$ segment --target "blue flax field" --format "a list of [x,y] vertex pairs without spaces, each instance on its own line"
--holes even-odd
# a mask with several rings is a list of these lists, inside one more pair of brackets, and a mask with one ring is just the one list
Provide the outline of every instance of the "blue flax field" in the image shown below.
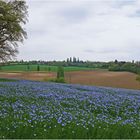
[[140,90],[131,90],[114,88],[104,87],[84,86],[80,85],[64,84],[60,84],[43,82],[39,82],[27,81],[22,80],[20,81],[0,82],[0,139],[13,138],[25,138],[43,139],[41,138],[50,139],[86,139],[121,138],[131,138],[140,139]]

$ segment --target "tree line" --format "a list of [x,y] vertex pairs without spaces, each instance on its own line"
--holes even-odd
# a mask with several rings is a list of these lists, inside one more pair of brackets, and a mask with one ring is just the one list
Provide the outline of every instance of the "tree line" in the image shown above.
[[120,61],[114,60],[116,61],[106,62],[102,62],[86,61],[80,60],[78,57],[76,60],[76,57],[70,57],[65,60],[61,61],[31,61],[10,61],[2,64],[5,65],[28,65],[26,66],[30,67],[30,65],[38,65],[37,68],[39,72],[39,65],[57,66],[69,67],[70,66],[82,67],[103,69],[107,69],[111,71],[127,71],[139,74],[140,72],[140,61],[135,61],[137,62],[131,61],[133,62]]
[[132,72],[138,74],[140,74],[140,62],[136,61],[138,62],[131,61],[133,62],[120,62],[116,61],[113,63],[111,63],[108,69],[111,71],[125,71]]

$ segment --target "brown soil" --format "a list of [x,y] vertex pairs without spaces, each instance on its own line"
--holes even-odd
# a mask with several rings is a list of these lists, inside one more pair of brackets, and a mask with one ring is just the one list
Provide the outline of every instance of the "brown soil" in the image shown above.
[[9,78],[20,79],[29,80],[42,81],[54,78],[56,77],[56,74],[52,72],[47,73],[43,72],[45,73],[33,72],[24,72],[12,73],[0,72],[0,77],[3,78]]
[[66,80],[68,83],[81,84],[91,85],[100,86],[102,86],[117,87],[121,88],[136,89],[140,89],[140,83],[137,81],[136,80],[137,75],[129,72],[115,72],[105,71],[101,71],[97,70],[99,71],[87,71],[67,72],[66,75]]
[[[140,83],[137,81],[136,80],[137,75],[129,72],[112,72],[100,70],[95,70],[97,71],[82,71],[66,72],[65,75],[65,79],[67,83],[80,84],[88,85],[103,86],[116,87],[121,88],[136,89],[140,89]],[[46,73],[48,72],[22,72],[12,73],[0,72],[0,77],[3,78],[11,78],[22,79],[40,81],[46,81],[50,79],[54,79],[56,77],[56,73],[52,72]]]

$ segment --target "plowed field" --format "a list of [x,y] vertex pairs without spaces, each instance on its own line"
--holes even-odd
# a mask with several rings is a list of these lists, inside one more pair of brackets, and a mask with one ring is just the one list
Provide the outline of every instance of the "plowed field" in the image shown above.
[[118,72],[102,71],[78,71],[76,72],[67,72],[66,75],[66,81],[69,83],[80,84],[78,83],[83,84],[89,85],[102,86],[117,87],[121,88],[136,89],[140,89],[140,83],[137,81],[136,80],[137,75],[129,72]]
[[[104,86],[121,88],[136,89],[140,89],[140,84],[137,80],[136,82],[136,76],[138,75],[128,72],[114,72],[99,70],[95,70],[93,71],[81,71],[65,72],[65,78],[67,83],[80,84],[87,85]],[[1,78],[11,78],[22,79],[33,80],[42,81],[55,78],[56,77],[56,73],[52,72],[21,72],[15,73],[5,72],[1,72],[0,75]]]

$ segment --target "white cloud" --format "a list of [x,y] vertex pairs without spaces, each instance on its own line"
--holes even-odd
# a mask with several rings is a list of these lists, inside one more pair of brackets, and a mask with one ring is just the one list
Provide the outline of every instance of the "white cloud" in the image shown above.
[[139,15],[140,7],[140,0],[114,0],[110,1],[104,0],[65,0],[46,0],[38,1],[32,0],[28,2],[29,6],[29,22],[26,27],[28,32],[28,40],[25,41],[24,46],[20,47],[20,53],[18,56],[19,59],[23,59],[30,60],[34,59],[51,60],[57,59],[61,60],[71,56],[76,56],[82,59],[87,60],[98,60],[105,61],[117,59],[122,60],[133,60],[131,59],[139,60],[140,58],[138,52],[140,52],[140,13]]

